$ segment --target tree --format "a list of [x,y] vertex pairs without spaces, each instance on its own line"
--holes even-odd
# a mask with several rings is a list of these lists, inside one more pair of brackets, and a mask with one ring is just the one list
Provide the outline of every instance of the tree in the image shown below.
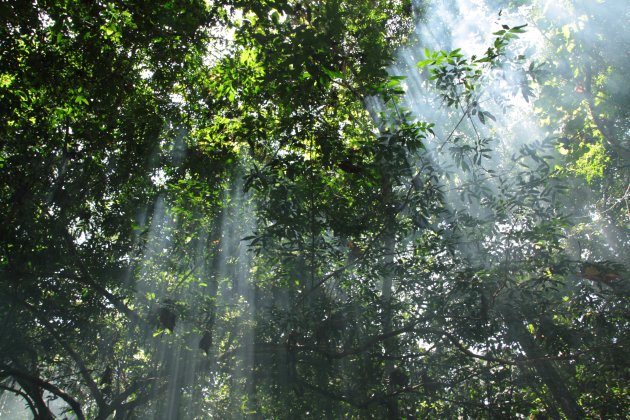
[[[405,0],[261,1],[14,2],[3,5],[0,76],[2,148],[0,153],[1,193],[1,298],[0,383],[1,391],[21,397],[34,417],[120,418],[151,417],[183,418],[298,417],[402,418],[623,417],[628,411],[627,364],[622,356],[628,344],[627,228],[627,94],[618,87],[628,63],[624,39],[609,33],[624,15],[614,2],[570,2],[572,12],[560,24],[550,8],[545,15],[537,2],[494,2],[508,13],[520,3],[533,4],[530,25],[497,26],[486,52],[468,57],[461,49],[417,52],[412,67],[394,63],[396,47],[414,45],[414,23],[430,8]],[[545,134],[533,142],[536,130],[518,137],[501,109],[515,95],[534,103]],[[519,50],[520,39],[534,24],[544,35],[550,52],[543,64]],[[404,92],[422,89],[422,107]]]

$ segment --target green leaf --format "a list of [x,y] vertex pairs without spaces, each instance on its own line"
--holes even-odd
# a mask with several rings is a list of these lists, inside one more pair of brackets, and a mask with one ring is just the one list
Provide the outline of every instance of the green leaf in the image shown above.
[[514,33],[523,33],[527,32],[522,28],[524,28],[529,25],[525,24],[523,25],[522,25],[511,28],[509,32]]
[[343,79],[344,77],[343,73],[342,73],[338,71],[330,70],[324,67],[321,67],[321,69],[326,75],[332,79]]
[[75,103],[86,104],[84,105],[89,105],[89,101],[83,96],[81,95],[77,95],[75,98]]

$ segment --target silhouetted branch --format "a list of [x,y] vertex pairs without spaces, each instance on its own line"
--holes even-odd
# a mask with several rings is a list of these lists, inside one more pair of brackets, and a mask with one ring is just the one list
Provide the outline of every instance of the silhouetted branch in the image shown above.
[[81,406],[75,399],[54,385],[28,373],[14,368],[1,362],[0,365],[0,378],[11,376],[17,379],[23,380],[39,388],[44,389],[61,398],[72,408],[79,420],[84,420],[85,418],[82,411]]

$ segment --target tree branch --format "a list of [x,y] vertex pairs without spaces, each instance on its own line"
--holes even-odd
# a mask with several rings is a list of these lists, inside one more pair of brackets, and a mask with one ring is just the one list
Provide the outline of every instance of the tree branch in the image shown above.
[[30,374],[14,368],[1,362],[0,364],[0,378],[3,377],[13,376],[14,378],[18,378],[28,382],[40,388],[44,389],[61,398],[70,406],[77,416],[78,420],[84,420],[85,418],[82,411],[81,406],[75,399],[54,385]]

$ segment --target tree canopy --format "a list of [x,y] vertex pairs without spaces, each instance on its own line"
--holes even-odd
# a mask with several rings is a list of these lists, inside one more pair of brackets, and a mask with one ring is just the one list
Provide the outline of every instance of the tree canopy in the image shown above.
[[[0,317],[0,414],[20,418],[279,418],[626,418],[630,416],[630,260],[630,129],[630,87],[624,82],[630,66],[630,37],[622,31],[630,12],[621,0],[487,1],[474,10],[461,1],[363,0],[290,1],[134,0],[7,1],[0,4]],[[470,29],[481,10],[494,21],[480,33]]]

